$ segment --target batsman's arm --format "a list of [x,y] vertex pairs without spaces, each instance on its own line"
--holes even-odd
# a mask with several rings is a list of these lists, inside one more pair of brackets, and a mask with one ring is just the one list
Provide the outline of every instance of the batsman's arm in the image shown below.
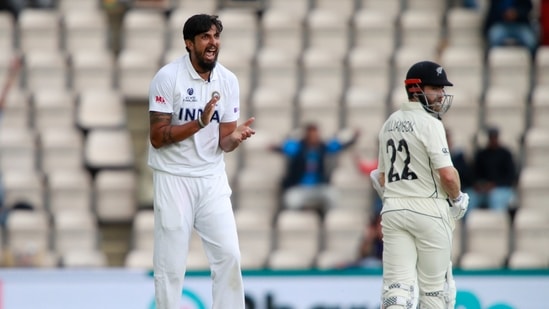
[[149,112],[150,126],[150,140],[153,147],[158,148],[181,141],[191,136],[200,130],[201,128],[198,120],[188,122],[182,125],[171,125],[172,113],[166,113],[151,111]]
[[447,193],[451,199],[455,199],[459,196],[461,191],[460,180],[459,175],[456,169],[452,166],[450,166],[437,169],[441,180],[441,184],[443,188]]
[[369,175],[372,183],[372,185],[376,191],[379,197],[382,199],[384,198],[384,173],[380,172],[379,169],[373,169],[375,170],[371,171]]
[[380,172],[378,178],[378,179],[380,186],[384,187],[385,183],[385,174],[384,172]]

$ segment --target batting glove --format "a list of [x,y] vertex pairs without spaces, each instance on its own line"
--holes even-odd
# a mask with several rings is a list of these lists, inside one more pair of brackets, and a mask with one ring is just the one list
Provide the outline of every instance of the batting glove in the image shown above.
[[450,200],[451,208],[450,206],[450,211],[453,218],[457,220],[463,218],[468,208],[469,200],[469,195],[466,193],[460,192],[460,193],[457,198],[453,199]]
[[372,184],[378,195],[381,199],[383,199],[384,191],[384,187],[382,186],[381,185],[379,181],[379,170],[377,169],[375,169],[370,172],[370,176],[372,183]]

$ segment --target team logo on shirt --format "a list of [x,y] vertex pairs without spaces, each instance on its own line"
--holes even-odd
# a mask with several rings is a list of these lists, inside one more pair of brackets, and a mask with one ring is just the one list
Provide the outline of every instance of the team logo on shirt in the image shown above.
[[187,90],[187,94],[190,96],[192,96],[194,92],[194,89],[192,88],[188,88]]
[[448,154],[449,153],[449,149],[447,148],[442,148],[442,153]]

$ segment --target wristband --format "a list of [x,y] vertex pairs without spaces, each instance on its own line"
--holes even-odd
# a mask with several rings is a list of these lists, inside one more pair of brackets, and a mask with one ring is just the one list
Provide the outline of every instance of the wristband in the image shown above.
[[206,126],[203,122],[201,118],[202,117],[198,117],[197,122],[198,120],[198,124],[201,129],[205,127]]
[[456,203],[460,202],[463,197],[463,192],[460,192],[458,196],[454,199],[452,199],[453,204],[454,203]]

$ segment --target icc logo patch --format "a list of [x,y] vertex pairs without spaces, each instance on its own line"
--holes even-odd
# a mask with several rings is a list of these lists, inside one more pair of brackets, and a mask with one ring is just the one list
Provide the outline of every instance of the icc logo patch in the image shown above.
[[194,89],[192,88],[188,88],[187,91],[188,96],[189,95],[193,95],[194,91]]

